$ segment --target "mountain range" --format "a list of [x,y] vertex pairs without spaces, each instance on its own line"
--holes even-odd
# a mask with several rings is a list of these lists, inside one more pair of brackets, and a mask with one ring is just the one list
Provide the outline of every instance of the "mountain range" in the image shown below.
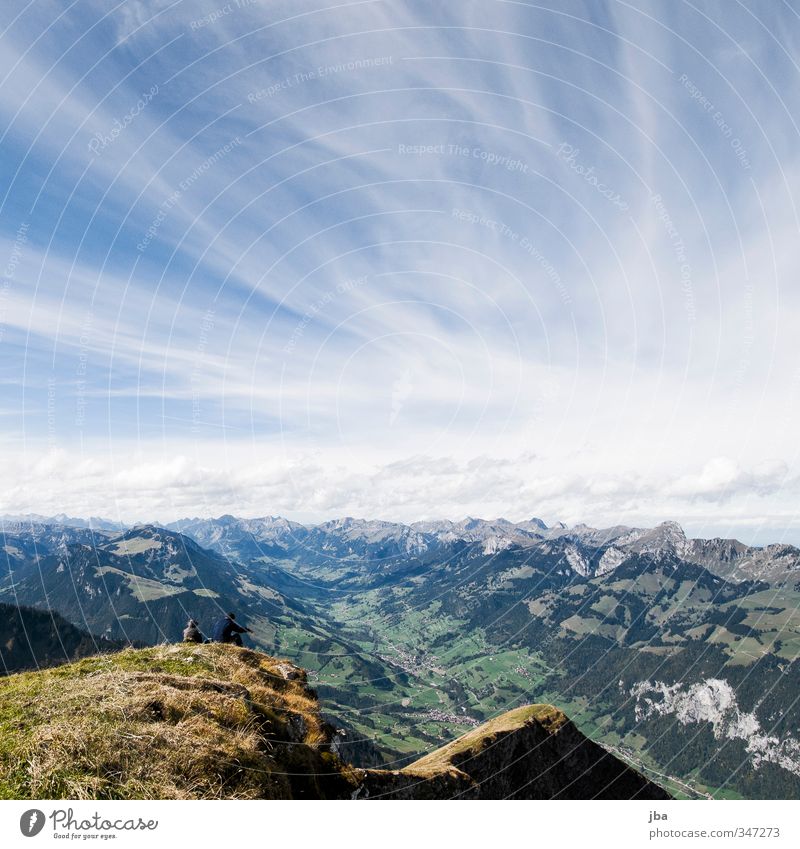
[[404,560],[426,560],[455,548],[470,547],[475,554],[492,554],[513,549],[561,550],[570,568],[583,575],[608,573],[629,555],[676,556],[731,581],[792,579],[800,569],[800,549],[782,543],[761,547],[748,546],[734,539],[688,539],[677,522],[665,522],[652,529],[621,526],[599,529],[580,524],[568,527],[562,523],[549,527],[538,517],[515,524],[503,518],[490,521],[470,517],[461,521],[430,521],[407,524],[346,518],[308,526],[277,517],[241,519],[228,515],[215,519],[185,519],[169,524],[169,528],[182,532],[204,546],[238,559],[253,559],[263,556],[299,557],[316,565],[330,559],[368,561],[373,571],[381,561]]
[[435,747],[522,703],[548,701],[566,710],[582,732],[681,796],[790,798],[800,793],[800,712],[797,704],[800,640],[800,550],[787,545],[751,547],[732,539],[690,540],[673,521],[651,528],[548,525],[536,518],[516,524],[503,519],[400,523],[346,518],[309,526],[278,517],[187,519],[168,525],[124,527],[101,520],[59,518],[7,517],[0,526],[6,565],[0,587],[0,602],[54,610],[84,630],[111,639],[152,643],[177,640],[189,615],[206,627],[225,610],[235,610],[251,630],[254,645],[304,666],[320,696],[322,711],[344,730],[354,763],[404,766]]

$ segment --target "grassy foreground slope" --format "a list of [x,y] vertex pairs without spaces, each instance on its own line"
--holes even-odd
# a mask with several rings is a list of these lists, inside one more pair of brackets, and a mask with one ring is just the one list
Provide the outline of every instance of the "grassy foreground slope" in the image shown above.
[[304,672],[257,652],[214,644],[162,646],[94,657],[44,671],[17,674],[0,679],[0,798],[252,798],[337,797],[349,792],[354,781],[335,755],[322,747],[328,739],[312,693],[306,688]]
[[161,646],[92,657],[51,669],[0,678],[0,798],[158,799],[405,798],[668,798],[665,792],[582,735],[560,711],[546,704],[523,707],[497,718],[400,771],[356,769],[340,759],[335,729],[322,720],[315,692],[307,686],[305,672],[288,663],[248,649],[214,644]]

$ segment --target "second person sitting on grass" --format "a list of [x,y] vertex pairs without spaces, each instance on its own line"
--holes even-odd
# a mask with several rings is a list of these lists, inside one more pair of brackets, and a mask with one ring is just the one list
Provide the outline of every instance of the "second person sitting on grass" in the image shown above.
[[213,628],[212,635],[213,642],[231,643],[241,647],[242,643],[241,634],[247,632],[251,632],[249,628],[244,627],[240,625],[235,621],[236,617],[234,613],[228,613],[227,615],[216,622]]
[[183,632],[183,641],[191,643],[201,643],[205,642],[205,638],[199,628],[197,621],[191,618],[188,622],[186,627]]

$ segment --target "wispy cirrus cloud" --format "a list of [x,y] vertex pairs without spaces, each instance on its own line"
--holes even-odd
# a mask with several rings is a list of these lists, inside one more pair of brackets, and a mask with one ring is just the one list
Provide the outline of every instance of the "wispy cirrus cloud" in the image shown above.
[[[623,514],[705,521],[711,504],[724,524],[752,509],[795,528],[788,506],[798,472],[794,431],[800,382],[793,335],[797,319],[797,108],[784,93],[799,71],[794,15],[788,7],[596,3],[544,6],[492,1],[491,25],[481,4],[163,2],[83,5],[80,16],[55,3],[33,4],[3,35],[0,93],[4,135],[1,269],[22,221],[28,233],[0,292],[3,328],[0,400],[8,445],[24,446],[26,468],[46,455],[97,469],[115,453],[164,485],[162,496],[110,471],[102,484],[119,493],[126,515],[169,510],[173,499],[190,513],[229,501],[225,510],[327,515],[331,510],[404,516],[467,512],[625,518]],[[264,487],[238,467],[240,452],[271,459],[323,456],[320,467],[300,465],[310,483],[286,491],[284,474],[264,469]],[[404,483],[403,463],[430,458],[430,487]],[[43,491],[7,484],[1,498],[37,506]],[[65,494],[57,462],[51,470],[53,493]],[[479,459],[504,458],[519,469]],[[161,471],[147,472],[150,454]]]

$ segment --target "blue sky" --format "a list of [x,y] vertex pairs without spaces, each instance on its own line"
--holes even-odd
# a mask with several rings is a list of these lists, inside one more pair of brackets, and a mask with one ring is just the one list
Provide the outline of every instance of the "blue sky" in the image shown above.
[[407,520],[472,514],[609,524],[681,520],[693,534],[800,541],[796,423],[800,390],[798,351],[798,159],[800,8],[796,3],[469,2],[186,0],[63,3],[5,2],[0,10],[0,190],[0,422],[6,477],[0,488],[0,512],[61,512],[165,520],[188,514],[282,514],[308,520],[346,514]]

